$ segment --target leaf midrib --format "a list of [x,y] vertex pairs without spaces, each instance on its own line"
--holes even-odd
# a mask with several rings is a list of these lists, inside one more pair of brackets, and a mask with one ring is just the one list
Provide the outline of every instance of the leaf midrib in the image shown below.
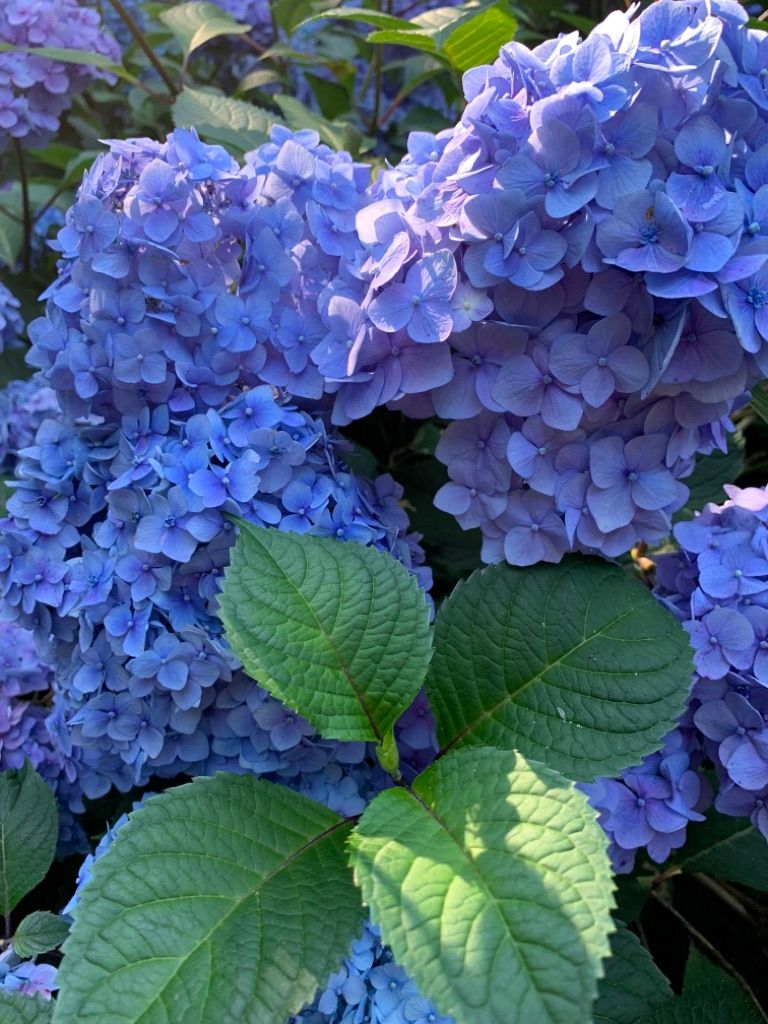
[[[634,608],[625,611],[588,636],[584,636],[581,641],[564,652],[534,675],[512,691],[508,691],[493,707],[484,710],[460,730],[442,750],[439,756],[443,756],[477,728],[487,719],[493,717],[503,707],[512,702],[525,690],[545,677],[548,673],[562,664],[565,660],[616,624],[631,615],[635,610]],[[515,588],[512,599],[508,605],[502,636],[507,637],[509,630],[509,623],[515,609],[513,603],[522,584],[522,580]],[[506,680],[507,674],[505,666],[507,647],[506,642],[502,650],[501,666],[502,678]],[[545,605],[545,612],[554,589],[550,588]]]
[[462,843],[454,834],[434,808],[429,805],[413,788],[406,791],[432,818],[457,847],[462,857],[468,865],[479,886],[485,894],[501,922],[502,928],[514,947],[519,961],[524,969],[531,990],[535,993],[542,1008],[546,1010],[549,1021],[553,1020],[535,983],[527,961],[507,921],[499,902],[490,890],[478,867],[477,863]]
[[[259,538],[249,531],[250,536],[258,543],[267,557],[282,577],[290,586],[310,613],[320,634],[324,638],[336,659],[340,671],[349,684],[369,724],[371,730],[376,741],[380,743],[383,737],[381,731],[378,727],[372,712],[367,705],[364,695],[346,663],[332,637],[325,629],[311,604],[304,596],[300,589],[281,567],[279,563]],[[375,588],[375,578],[363,561],[371,586],[371,597],[368,616],[370,622],[370,609],[373,604],[373,595]],[[306,556],[302,550],[303,557],[306,565]]]

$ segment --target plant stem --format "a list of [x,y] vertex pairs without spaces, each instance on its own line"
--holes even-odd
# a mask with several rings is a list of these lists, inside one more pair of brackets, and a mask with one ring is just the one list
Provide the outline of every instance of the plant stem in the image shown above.
[[164,67],[145,37],[140,28],[132,16],[126,9],[121,0],[108,0],[129,30],[137,43],[159,75],[172,96],[176,96],[177,90],[172,78]]
[[23,254],[23,269],[25,274],[29,274],[31,267],[31,246],[32,220],[29,191],[29,187],[26,164],[23,149],[18,139],[13,139],[12,141],[18,165],[22,199],[24,233]]

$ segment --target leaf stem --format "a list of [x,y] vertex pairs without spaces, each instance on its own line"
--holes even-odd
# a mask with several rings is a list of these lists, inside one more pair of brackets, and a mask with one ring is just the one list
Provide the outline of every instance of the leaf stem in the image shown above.
[[177,96],[177,90],[172,78],[164,67],[145,37],[138,24],[120,0],[109,0],[109,2],[126,25],[137,43],[159,75],[172,96]]
[[18,139],[13,138],[12,142],[17,160],[21,190],[24,232],[23,255],[23,270],[25,274],[29,274],[31,269],[31,247],[32,221],[27,170],[23,149]]

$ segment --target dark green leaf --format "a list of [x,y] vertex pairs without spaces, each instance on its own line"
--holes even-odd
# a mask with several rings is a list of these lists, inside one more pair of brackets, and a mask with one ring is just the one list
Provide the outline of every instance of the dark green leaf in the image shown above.
[[605,964],[605,976],[599,983],[598,997],[594,1007],[594,1024],[641,1024],[649,1012],[666,1003],[672,996],[668,981],[655,965],[651,957],[634,934],[622,924],[611,938],[611,955]]
[[10,992],[0,989],[0,1024],[51,1024],[54,1006],[53,1002],[46,1000],[39,996],[29,996]]
[[75,911],[75,923],[66,944],[59,979],[61,987],[54,1018],[56,1024],[281,1024],[310,999],[345,956],[365,916],[347,864],[345,844],[352,825],[318,804],[282,786],[243,776],[221,774],[180,786],[150,800],[130,817],[105,855],[96,862]]
[[411,703],[422,685],[431,652],[429,616],[424,596],[414,578],[390,555],[356,544],[262,528],[240,521],[240,535],[231,557],[219,606],[230,647],[254,679],[303,715],[325,736],[348,741],[388,739],[397,718]]
[[22,769],[6,771],[0,775],[0,915],[7,916],[24,896],[34,888],[45,876],[55,853],[58,825],[58,812],[54,795],[48,786],[27,761]]
[[5,509],[7,502],[13,493],[13,490],[9,487],[7,478],[0,478],[0,517],[5,516]]
[[704,822],[689,825],[685,847],[677,863],[685,871],[706,873],[718,878],[745,885],[768,892],[768,846],[765,840],[748,820],[733,818],[720,814],[713,814]]
[[350,840],[351,860],[366,904],[395,956],[444,1015],[450,1014],[457,1024],[584,1024],[592,1020],[592,1005],[614,923],[611,916],[612,886],[605,839],[583,794],[556,773],[513,752],[479,748],[457,751],[435,763],[413,783],[412,791],[396,787],[378,795],[364,813]]
[[14,952],[22,958],[30,958],[55,949],[63,943],[69,931],[69,926],[60,916],[44,911],[35,911],[23,919],[18,926],[12,940]]
[[438,612],[434,655],[426,685],[437,721],[441,747],[472,744],[517,749],[569,777],[582,780],[615,775],[657,748],[683,709],[693,668],[687,635],[672,614],[658,604],[644,586],[614,564],[574,555],[558,565],[538,565],[524,569],[498,565],[476,573],[459,585]]
[[642,1024],[760,1024],[764,1019],[759,1013],[751,999],[738,982],[714,965],[692,946],[685,974],[683,995],[666,1002],[644,1020]]
[[694,518],[694,514],[701,511],[705,505],[711,502],[721,504],[725,499],[724,484],[733,483],[742,473],[744,466],[744,440],[739,434],[729,436],[728,452],[715,451],[708,455],[697,458],[693,473],[683,481],[690,490],[690,496],[686,504],[675,516],[675,520]]
[[764,422],[768,423],[768,391],[766,388],[768,381],[763,381],[753,387],[751,394],[751,405],[753,409]]

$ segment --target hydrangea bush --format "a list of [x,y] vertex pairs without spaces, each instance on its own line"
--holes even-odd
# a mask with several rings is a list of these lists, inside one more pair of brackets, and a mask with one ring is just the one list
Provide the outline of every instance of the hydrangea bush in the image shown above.
[[[768,241],[763,31],[736,2],[663,0],[534,45],[550,13],[480,2],[387,8],[221,2],[48,6],[41,0],[0,13],[0,124],[13,141],[18,178],[0,189],[0,259],[12,273],[0,288],[0,352],[13,377],[23,348],[35,376],[0,389],[0,820],[5,938],[0,944],[0,1019],[110,1024],[132,1020],[328,1024],[468,1024],[699,1020],[715,1006],[751,1022],[757,1012],[736,983],[719,974],[705,984],[695,955],[683,977],[656,940],[651,905],[710,950],[726,908],[751,906],[737,885],[767,891],[768,785],[768,548],[763,429]],[[713,928],[688,922],[685,887],[705,873]],[[759,1002],[765,980],[749,959],[733,963]],[[753,474],[709,505],[741,472],[736,427]],[[122,106],[98,86],[118,76],[127,87]],[[481,532],[483,571],[460,531]],[[643,942],[674,980],[674,997]]]

